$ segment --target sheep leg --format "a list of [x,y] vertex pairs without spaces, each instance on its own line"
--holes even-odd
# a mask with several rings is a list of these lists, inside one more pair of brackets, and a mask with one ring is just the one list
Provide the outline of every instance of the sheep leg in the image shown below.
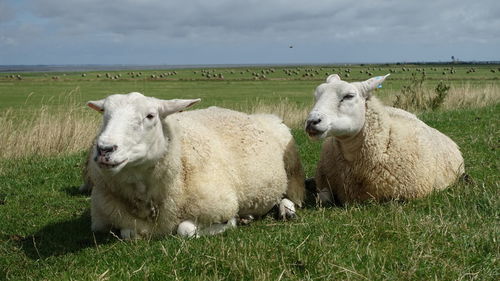
[[285,198],[283,199],[282,199],[279,205],[279,218],[286,220],[287,219],[292,219],[296,217],[296,212],[294,203],[290,200]]
[[237,221],[235,217],[232,217],[228,222],[224,223],[218,223],[212,224],[209,226],[205,228],[200,230],[200,235],[213,235],[221,233],[231,228],[236,228],[237,224]]
[[182,237],[190,238],[192,237],[197,238],[201,236],[210,235],[215,235],[223,232],[231,228],[235,228],[237,224],[236,218],[234,217],[225,223],[216,223],[202,229],[197,226],[194,222],[190,220],[186,220],[180,223],[177,229],[177,234]]

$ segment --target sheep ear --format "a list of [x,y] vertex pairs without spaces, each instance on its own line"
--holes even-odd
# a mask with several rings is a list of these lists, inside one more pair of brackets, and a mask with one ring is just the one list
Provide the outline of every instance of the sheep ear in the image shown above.
[[326,83],[331,83],[337,81],[341,81],[341,79],[339,75],[337,74],[332,74],[328,76],[326,80]]
[[163,118],[169,115],[183,110],[201,101],[201,99],[173,99],[171,100],[160,100],[159,109],[159,113]]
[[104,108],[103,107],[104,103],[104,99],[100,100],[94,101],[89,101],[87,102],[87,106],[99,112],[104,112]]
[[354,83],[358,88],[363,95],[363,96],[368,97],[373,90],[377,88],[381,88],[384,81],[390,74],[388,74],[384,76],[379,76],[371,78],[365,81],[361,82]]

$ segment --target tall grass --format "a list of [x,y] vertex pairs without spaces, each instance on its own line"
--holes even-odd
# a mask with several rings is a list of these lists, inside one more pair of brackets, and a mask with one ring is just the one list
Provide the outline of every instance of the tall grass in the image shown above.
[[469,83],[458,86],[451,86],[450,90],[443,104],[442,109],[447,109],[478,108],[483,107],[490,105],[500,103],[500,88],[498,84],[487,84],[479,86],[478,85],[474,86]]
[[[87,148],[95,136],[102,117],[78,102],[76,97],[80,94],[78,88],[59,98],[64,100],[53,102],[49,100],[31,110],[22,109],[18,110],[8,109],[0,114],[0,158],[17,158],[32,155],[48,156],[53,155],[62,155],[81,151]],[[439,107],[443,109],[474,108],[500,103],[500,87],[494,84],[489,84],[481,86],[473,86],[469,84],[464,84],[460,86],[451,86]],[[304,105],[292,102],[287,99],[282,99],[278,103],[270,104],[262,100],[246,101],[241,103],[234,109],[249,113],[268,113],[275,114],[282,118],[288,127],[298,129],[302,128],[311,104]],[[426,98],[434,93],[432,88],[420,87],[416,94],[418,98]],[[419,112],[416,104],[407,101],[403,108],[413,112]],[[383,99],[388,105],[393,103],[397,93],[388,93]]]
[[291,102],[287,99],[281,99],[278,103],[270,104],[260,100],[247,104],[240,105],[236,110],[252,114],[257,114],[261,113],[274,114],[280,117],[287,126],[291,128],[302,128],[308,113],[310,106],[307,106]]
[[52,105],[53,101],[48,101],[34,109],[24,109],[18,110],[8,109],[0,114],[0,158],[16,158],[31,155],[49,156],[50,155],[62,155],[79,151],[89,146],[96,133],[100,116],[93,114],[82,105],[76,103],[75,95],[79,95],[77,88],[63,97],[63,105]]
[[418,76],[414,74],[407,85],[404,85],[400,92],[393,92],[388,95],[389,103],[396,107],[416,113],[441,109],[451,109],[474,108],[482,107],[500,102],[500,87],[496,84],[484,84],[480,86],[473,86],[469,83],[463,84],[458,86],[454,85],[447,85],[445,82],[441,81],[433,88],[425,84],[426,75]]

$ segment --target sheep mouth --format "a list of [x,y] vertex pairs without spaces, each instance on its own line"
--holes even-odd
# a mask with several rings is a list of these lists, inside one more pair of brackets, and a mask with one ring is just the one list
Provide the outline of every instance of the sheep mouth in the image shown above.
[[307,133],[309,137],[313,138],[317,138],[321,136],[324,132],[325,131],[322,131],[309,127],[307,128],[306,129],[306,133]]
[[112,162],[100,159],[98,159],[97,162],[100,168],[105,169],[112,169],[117,167],[123,164],[127,161],[127,159],[121,160],[123,161],[116,162]]

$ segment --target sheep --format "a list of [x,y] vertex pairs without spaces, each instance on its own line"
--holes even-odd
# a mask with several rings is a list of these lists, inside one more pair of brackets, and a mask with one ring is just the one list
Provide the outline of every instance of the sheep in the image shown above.
[[316,186],[321,201],[341,204],[371,200],[379,201],[392,200],[404,200],[426,196],[434,190],[441,190],[452,184],[464,171],[464,162],[458,147],[450,138],[425,124],[414,115],[403,110],[384,106],[371,92],[380,85],[389,75],[374,77],[363,82],[350,83],[342,81],[337,74],[328,76],[327,82],[318,86],[315,92],[315,104],[307,119],[305,130],[312,139],[325,139],[315,177]]
[[136,238],[158,236],[176,233],[186,236],[194,236],[219,233],[235,225],[236,217],[263,216],[278,204],[281,218],[290,218],[295,216],[294,205],[301,206],[304,196],[304,174],[294,142],[289,130],[277,116],[264,114],[250,115],[218,107],[182,112],[186,108],[198,103],[201,99],[173,100],[161,100],[134,92],[126,95],[113,95],[101,100],[88,102],[88,106],[104,114],[102,128],[95,140],[86,168],[87,188],[91,188],[91,231],[107,231],[111,228],[119,228],[122,238]]

